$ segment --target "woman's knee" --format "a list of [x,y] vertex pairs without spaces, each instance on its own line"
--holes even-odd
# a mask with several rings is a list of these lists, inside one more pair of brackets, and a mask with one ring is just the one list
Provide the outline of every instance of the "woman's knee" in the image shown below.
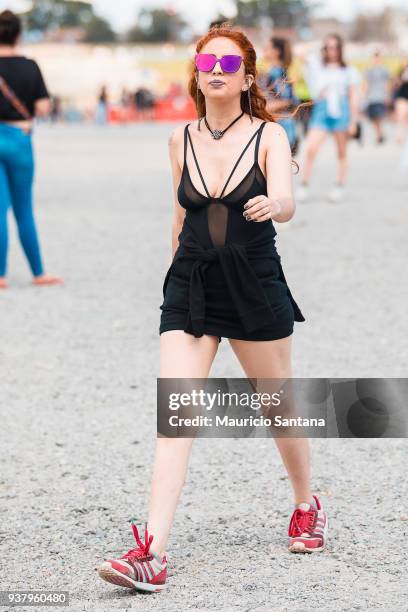
[[347,149],[346,145],[341,145],[338,147],[337,154],[338,161],[344,164],[347,163],[347,158],[348,160],[347,153]]
[[308,159],[313,160],[317,155],[322,144],[322,140],[321,138],[313,137],[307,142],[306,143],[305,152],[306,156]]
[[306,145],[305,154],[307,159],[312,160],[315,158],[318,152],[319,148],[317,144],[315,143],[310,143]]

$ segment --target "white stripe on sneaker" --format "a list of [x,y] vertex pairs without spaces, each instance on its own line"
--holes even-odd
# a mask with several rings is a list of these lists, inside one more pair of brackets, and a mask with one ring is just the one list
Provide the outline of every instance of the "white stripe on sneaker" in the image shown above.
[[147,571],[148,575],[148,579],[151,580],[154,576],[154,574],[149,562],[144,562],[144,566]]
[[151,564],[152,564],[154,569],[156,572],[160,572],[163,570],[164,566],[164,565],[160,563],[153,557]]
[[145,577],[141,567],[140,563],[137,564],[138,577],[138,581],[141,582],[145,582]]
[[146,582],[149,582],[149,574],[147,566],[148,565],[144,562],[141,564],[144,571]]

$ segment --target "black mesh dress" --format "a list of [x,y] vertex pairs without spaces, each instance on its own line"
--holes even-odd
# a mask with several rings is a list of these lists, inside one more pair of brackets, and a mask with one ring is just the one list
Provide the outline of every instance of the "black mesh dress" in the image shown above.
[[[182,330],[197,337],[207,334],[222,337],[246,340],[271,340],[285,337],[293,333],[293,322],[305,320],[287,285],[275,244],[276,231],[271,220],[260,222],[248,221],[243,217],[244,205],[249,199],[262,194],[267,195],[267,183],[258,162],[258,155],[260,138],[266,122],[263,122],[255,132],[237,160],[219,197],[211,197],[199,166],[187,124],[184,130],[184,163],[179,187],[177,192],[179,204],[186,210],[183,226],[179,236],[179,245],[164,281],[159,334],[171,330]],[[236,187],[224,196],[226,188],[241,159],[254,140],[254,163]],[[206,194],[201,194],[192,182],[186,161],[188,137],[196,166]]]

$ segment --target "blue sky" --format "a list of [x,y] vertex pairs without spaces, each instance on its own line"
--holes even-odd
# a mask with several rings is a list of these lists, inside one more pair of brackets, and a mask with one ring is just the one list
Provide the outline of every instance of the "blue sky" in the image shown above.
[[[171,6],[181,12],[197,30],[203,29],[219,10],[228,16],[233,14],[233,2],[229,0],[207,0],[199,2],[190,0],[92,0],[95,8],[99,14],[109,19],[114,27],[119,30],[124,30],[134,23],[138,11],[141,7],[166,6]],[[379,11],[386,5],[393,6],[407,6],[407,0],[321,0],[317,14],[326,16],[332,15],[342,19],[352,19],[356,12]],[[18,10],[29,4],[28,0],[0,0],[0,9],[9,8],[13,10]],[[309,0],[314,5],[315,0]]]

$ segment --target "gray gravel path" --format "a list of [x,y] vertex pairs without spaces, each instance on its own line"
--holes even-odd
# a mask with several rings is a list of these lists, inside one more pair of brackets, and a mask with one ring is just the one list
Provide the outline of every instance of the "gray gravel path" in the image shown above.
[[[313,486],[327,507],[331,521],[330,541],[324,553],[305,557],[286,553],[286,530],[292,507],[289,484],[274,444],[267,440],[197,440],[170,544],[171,565],[167,593],[150,596],[130,593],[99,581],[94,568],[106,556],[121,553],[133,546],[129,520],[145,518],[155,427],[155,380],[158,364],[158,329],[162,279],[170,259],[171,183],[167,158],[167,138],[171,125],[146,125],[127,128],[43,127],[37,131],[37,215],[48,271],[63,274],[66,286],[34,290],[12,228],[10,258],[10,289],[0,294],[1,323],[0,364],[1,379],[0,482],[0,588],[69,589],[72,610],[279,610],[407,610],[407,514],[406,441],[401,439],[371,440],[312,440]],[[281,229],[278,245],[289,284],[308,321],[295,326],[294,367],[296,376],[350,377],[407,376],[408,288],[406,281],[408,210],[407,186],[397,171],[398,151],[390,144],[376,150],[370,143],[361,150],[353,144],[349,199],[342,205],[328,205],[321,197],[330,189],[333,171],[331,142],[316,167],[313,202],[300,206],[290,225]],[[213,376],[243,376],[226,340],[222,341]]]

